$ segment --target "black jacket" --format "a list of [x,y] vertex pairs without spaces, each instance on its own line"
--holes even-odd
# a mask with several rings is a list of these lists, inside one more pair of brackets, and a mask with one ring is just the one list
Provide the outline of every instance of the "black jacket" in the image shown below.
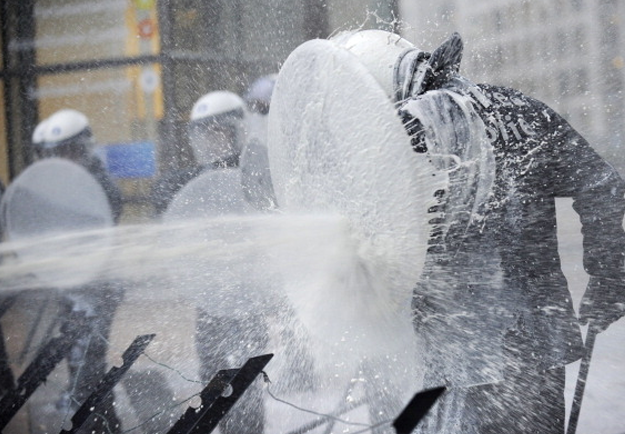
[[[471,371],[499,369],[502,337],[509,329],[522,329],[533,336],[534,347],[526,349],[537,354],[537,362],[546,368],[571,362],[579,357],[582,346],[581,335],[557,251],[555,197],[570,197],[583,225],[584,265],[588,275],[624,279],[625,235],[622,225],[625,209],[625,182],[563,118],[543,103],[512,89],[481,84],[475,85],[460,77],[455,77],[439,90],[429,91],[411,99],[402,109],[405,119],[412,119],[413,146],[417,152],[429,152],[449,177],[449,187],[433,211],[440,211],[433,219],[428,262],[415,292],[414,306],[418,327],[430,341],[447,346],[445,366],[464,363]],[[442,144],[446,132],[452,124],[455,131],[449,144]],[[464,376],[464,381],[488,381],[488,376]],[[476,145],[480,138],[488,143]]]
[[101,160],[95,156],[90,156],[83,165],[88,172],[95,177],[102,187],[108,199],[113,215],[114,222],[118,223],[120,217],[123,209],[123,199],[120,189],[110,177]]

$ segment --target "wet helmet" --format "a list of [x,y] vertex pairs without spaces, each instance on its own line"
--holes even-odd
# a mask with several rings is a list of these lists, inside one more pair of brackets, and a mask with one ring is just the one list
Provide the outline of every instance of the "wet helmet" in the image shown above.
[[396,34],[382,30],[374,29],[339,33],[330,40],[354,54],[373,76],[390,99],[395,99],[397,91],[396,72],[403,57],[408,53],[416,49],[412,43]]
[[242,98],[230,91],[215,91],[207,94],[198,99],[192,108],[189,127],[189,141],[197,161],[201,165],[217,164],[233,159],[237,159],[240,153],[244,139],[245,104]]
[[56,112],[45,121],[46,125],[43,132],[43,141],[40,147],[40,153],[41,157],[55,157],[68,158],[74,160],[79,160],[83,159],[91,153],[94,143],[92,131],[87,117],[81,112],[71,109],[63,109]]
[[417,48],[411,43],[396,34],[381,30],[365,30],[353,32],[347,32],[339,34],[332,39],[335,43],[353,53],[374,77],[392,101],[399,102],[442,85],[459,71],[460,62],[462,58],[463,44],[459,33],[454,33],[431,53]]
[[250,112],[265,115],[268,113],[270,105],[273,89],[277,78],[277,74],[271,74],[260,77],[253,82],[244,97],[245,101]]
[[46,120],[43,120],[36,126],[33,132],[31,140],[32,145],[36,146],[40,146],[44,141],[44,137],[46,124]]

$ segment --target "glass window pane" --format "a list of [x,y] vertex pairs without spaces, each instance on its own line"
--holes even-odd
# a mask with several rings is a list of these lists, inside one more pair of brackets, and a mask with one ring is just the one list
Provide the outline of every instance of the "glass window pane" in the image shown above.
[[35,45],[37,52],[37,60],[39,64],[52,64],[150,54],[159,52],[159,42],[155,0],[132,1],[122,0],[113,0],[105,2],[94,0],[38,0],[35,9],[36,31]]
[[90,119],[92,129],[97,143],[120,143],[124,142],[156,139],[156,123],[162,116],[162,97],[160,83],[160,68],[156,65],[147,65],[76,72],[52,75],[39,76],[37,94],[40,118],[43,119],[61,108],[72,108],[82,112]]

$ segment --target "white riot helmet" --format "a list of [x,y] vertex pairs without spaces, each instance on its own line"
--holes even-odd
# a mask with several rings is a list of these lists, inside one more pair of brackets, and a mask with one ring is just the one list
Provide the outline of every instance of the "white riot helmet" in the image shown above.
[[44,137],[46,124],[46,120],[44,119],[43,121],[39,122],[33,131],[32,137],[31,140],[32,145],[36,146],[40,146],[44,141]]
[[412,43],[396,34],[384,30],[373,29],[367,30],[340,33],[330,40],[354,54],[373,76],[390,99],[395,100],[397,91],[396,71],[403,57],[408,53],[416,49]]
[[43,141],[40,147],[40,151],[41,157],[55,157],[68,158],[75,161],[83,159],[91,153],[94,143],[92,131],[87,117],[81,112],[71,109],[63,109],[56,112],[45,121],[45,126],[43,132]]
[[244,97],[248,108],[250,112],[264,115],[268,114],[269,109],[274,86],[277,78],[277,74],[271,74],[260,77],[253,82]]
[[400,36],[391,32],[380,30],[364,30],[353,32],[343,32],[332,38],[333,42],[353,53],[374,77],[392,101],[400,102],[407,98],[419,95],[427,90],[441,85],[451,77],[458,72],[462,56],[463,46],[462,39],[458,33],[454,33],[440,46],[432,52],[422,51]]
[[230,91],[215,91],[207,94],[198,99],[192,109],[189,130],[189,142],[197,162],[201,165],[208,165],[213,164],[230,166],[238,164],[238,157],[241,151],[244,140],[245,104],[242,98]]

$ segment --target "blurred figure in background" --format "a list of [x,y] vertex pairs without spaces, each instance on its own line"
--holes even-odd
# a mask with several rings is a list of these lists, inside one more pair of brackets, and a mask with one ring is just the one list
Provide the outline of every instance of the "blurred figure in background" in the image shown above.
[[191,112],[188,135],[195,162],[190,166],[164,173],[153,185],[151,195],[156,214],[160,215],[165,211],[175,194],[190,181],[206,170],[221,168],[238,167],[241,150],[245,134],[244,124],[245,120],[245,104],[241,97],[230,91],[215,91],[204,95],[196,101]]
[[[95,389],[99,381],[107,371],[106,359],[108,346],[108,339],[115,311],[123,296],[123,290],[118,282],[98,281],[73,289],[64,291],[62,299],[61,323],[67,326],[67,320],[77,316],[84,316],[90,329],[86,335],[78,340],[71,350],[68,360],[69,376],[68,389],[57,403],[58,411],[73,413]],[[85,168],[101,185],[108,199],[114,222],[118,223],[122,210],[122,196],[120,190],[109,176],[102,161],[94,152],[94,139],[88,118],[82,113],[72,109],[64,109],[57,112],[38,125],[33,135],[33,142],[37,159],[56,158],[67,159]],[[103,426],[93,428],[95,432],[116,432],[120,430],[120,424],[114,411],[106,416]]]
[[[197,163],[193,168],[172,173],[158,182],[155,191],[159,205],[167,207],[162,217],[164,222],[181,219],[208,219],[223,216],[242,215],[253,211],[243,192],[239,162],[242,148],[246,141],[246,114],[244,100],[230,91],[214,91],[200,97],[192,108],[189,126],[189,142]],[[264,352],[268,339],[264,319],[265,312],[260,312],[252,306],[246,297],[256,291],[247,278],[247,270],[223,268],[220,281],[213,281],[202,276],[203,267],[219,266],[212,261],[194,264],[195,276],[179,276],[177,284],[195,293],[197,315],[195,341],[199,362],[200,378],[207,384],[219,370],[241,367],[250,357],[257,356]],[[220,433],[225,434],[263,433],[264,425],[264,409],[261,385],[258,378],[220,423]]]
[[250,203],[260,210],[267,210],[275,207],[275,200],[269,167],[267,143],[268,115],[270,108],[271,98],[277,75],[278,74],[264,75],[253,82],[244,97],[248,111],[248,138],[242,151],[240,165],[242,173],[242,182],[245,195]]
[[[14,381],[7,352],[6,352],[4,332],[0,323],[0,395],[14,387]],[[45,120],[43,120],[35,128],[31,137],[32,155],[32,159],[36,161],[39,157],[39,150],[44,140],[45,124]],[[3,294],[0,298],[0,317],[2,317],[13,304],[16,298],[16,294]],[[5,188],[4,184],[0,180],[0,202],[1,204]],[[4,240],[4,225],[0,224],[0,242]],[[0,255],[0,264],[3,259]]]
[[[88,118],[82,113],[72,109],[64,109],[58,111],[37,126],[33,134],[33,143],[37,159],[50,158],[64,158],[82,166],[100,183],[108,198],[115,222],[118,222],[122,212],[122,196],[120,190],[108,174],[103,162],[94,152],[95,143],[90,124]],[[35,140],[40,141],[35,145]]]

